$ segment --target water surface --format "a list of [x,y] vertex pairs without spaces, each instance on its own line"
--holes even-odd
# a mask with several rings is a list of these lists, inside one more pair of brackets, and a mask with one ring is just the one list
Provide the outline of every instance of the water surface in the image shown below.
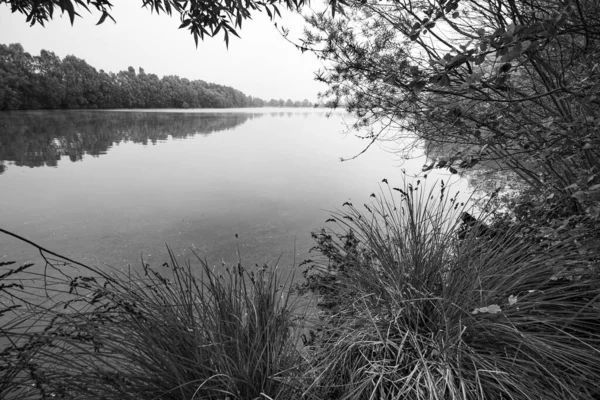
[[[259,263],[282,257],[285,263],[299,262],[307,256],[312,243],[310,232],[323,226],[329,210],[339,209],[346,200],[360,204],[368,201],[370,193],[378,191],[382,178],[401,184],[400,167],[418,172],[424,159],[404,160],[375,146],[354,161],[340,162],[340,158],[356,155],[367,143],[344,133],[344,124],[350,117],[341,112],[328,117],[325,111],[289,109],[240,109],[223,111],[82,111],[14,112],[0,114],[0,226],[26,237],[47,248],[72,258],[96,265],[138,266],[142,257],[152,264],[162,264],[167,258],[165,244],[169,244],[177,255],[187,258],[193,249],[214,264],[236,259],[236,233],[243,260]],[[37,258],[35,252],[12,239],[0,235],[0,260],[24,261]]]

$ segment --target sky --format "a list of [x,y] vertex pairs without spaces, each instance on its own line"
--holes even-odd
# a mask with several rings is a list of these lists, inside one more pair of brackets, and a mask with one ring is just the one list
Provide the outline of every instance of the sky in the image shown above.
[[[69,54],[85,60],[96,69],[115,72],[126,69],[130,66],[144,68],[145,72],[162,75],[177,75],[191,80],[198,79],[233,87],[249,95],[267,100],[274,98],[317,101],[317,93],[326,90],[326,86],[314,80],[314,74],[322,65],[313,54],[307,52],[303,54],[279,34],[265,13],[255,13],[252,20],[245,20],[240,34],[241,39],[231,37],[228,49],[221,36],[206,39],[196,48],[192,35],[186,30],[179,30],[179,16],[159,15],[141,7],[141,0],[115,1],[111,15],[117,20],[116,24],[108,19],[101,25],[95,26],[101,14],[78,10],[82,18],[77,18],[72,27],[67,14],[56,13],[54,19],[42,27],[37,24],[31,28],[22,14],[12,14],[8,5],[0,4],[0,44],[21,43],[26,51],[35,56],[43,49],[53,52],[62,58]],[[289,40],[301,37],[304,22],[301,16],[282,10],[282,17],[277,24],[290,30]]]

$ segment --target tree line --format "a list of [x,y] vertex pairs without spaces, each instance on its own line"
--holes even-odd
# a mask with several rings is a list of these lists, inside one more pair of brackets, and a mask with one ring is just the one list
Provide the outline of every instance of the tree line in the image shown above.
[[21,44],[0,45],[0,110],[57,109],[100,109],[123,108],[227,108],[250,107],[308,107],[313,105],[308,100],[298,101],[279,99],[265,100],[247,95],[240,91],[230,87],[200,80],[191,80],[172,75],[160,78],[155,74],[147,73],[140,67],[137,71],[131,66],[117,73],[98,70],[82,59],[69,55],[61,59],[51,51],[42,50],[38,56],[33,56],[24,50]]

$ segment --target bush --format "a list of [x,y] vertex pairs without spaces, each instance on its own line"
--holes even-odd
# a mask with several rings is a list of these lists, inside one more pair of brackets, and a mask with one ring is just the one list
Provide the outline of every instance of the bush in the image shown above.
[[588,399],[599,395],[597,379],[600,374],[600,278],[598,272],[598,255],[590,248],[582,249],[577,233],[541,243],[521,234],[519,225],[500,231],[473,224],[459,240],[459,214],[465,211],[455,198],[449,199],[442,185],[440,192],[406,184],[404,188],[382,193],[363,213],[351,205],[333,216],[339,228],[315,235],[324,261],[308,271],[306,288],[321,297],[321,317],[312,341],[314,360],[312,373],[315,378],[308,392],[319,398],[354,399]]

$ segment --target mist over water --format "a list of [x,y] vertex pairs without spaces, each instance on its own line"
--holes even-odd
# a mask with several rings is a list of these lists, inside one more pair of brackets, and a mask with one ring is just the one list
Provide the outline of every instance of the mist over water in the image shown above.
[[[276,260],[280,255],[284,264],[298,263],[307,257],[312,244],[309,232],[322,228],[330,211],[341,208],[343,202],[366,203],[385,177],[392,184],[401,185],[403,168],[409,173],[419,172],[424,162],[423,158],[404,160],[375,146],[355,160],[340,163],[340,157],[351,157],[362,150],[367,143],[344,133],[344,121],[352,118],[341,111],[328,116],[325,111],[309,109],[245,109],[220,111],[112,111],[14,112],[0,114],[0,227],[10,230],[62,255],[91,264],[138,268],[142,258],[155,266],[167,260],[166,243],[185,260],[196,252],[213,264],[235,261],[237,242],[243,260],[254,263]],[[28,261],[40,259],[33,249],[5,236],[0,236],[0,260]]]

